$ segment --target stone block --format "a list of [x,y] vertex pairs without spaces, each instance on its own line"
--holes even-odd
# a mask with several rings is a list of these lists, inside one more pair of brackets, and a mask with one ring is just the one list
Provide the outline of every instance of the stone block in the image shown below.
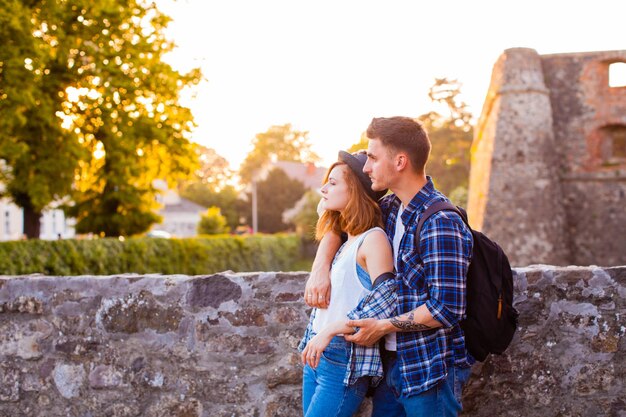
[[236,327],[243,326],[253,326],[257,327],[264,326],[267,324],[264,311],[257,307],[253,306],[249,307],[241,308],[232,313],[230,312],[220,312],[218,316],[226,318],[231,325]]
[[90,388],[98,389],[111,388],[115,388],[123,384],[123,374],[112,366],[104,365],[98,365],[90,371],[88,379]]
[[187,295],[187,303],[194,309],[209,307],[217,308],[223,303],[231,300],[236,301],[242,296],[242,290],[240,286],[225,276],[221,275],[213,275],[208,277],[196,278],[191,282],[191,286]]
[[146,291],[141,291],[138,295],[131,294],[123,298],[111,299],[103,300],[100,308],[97,313],[97,321],[101,323],[105,330],[112,333],[137,333],[147,329],[155,330],[158,333],[170,332],[177,331],[183,315],[182,307],[175,305],[163,306],[157,302],[152,294]]
[[20,398],[19,394],[20,388],[20,374],[18,369],[10,368],[11,367],[0,366],[0,402],[17,402]]
[[83,365],[77,365],[58,363],[53,370],[53,379],[56,387],[61,396],[67,399],[75,398],[79,396],[83,387],[86,375]]

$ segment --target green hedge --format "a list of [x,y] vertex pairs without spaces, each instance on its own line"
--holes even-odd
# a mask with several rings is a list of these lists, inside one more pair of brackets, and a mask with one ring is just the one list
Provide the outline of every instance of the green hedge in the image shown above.
[[108,275],[126,273],[145,274],[150,273],[197,275],[229,270],[237,272],[254,271],[286,271],[291,269],[301,257],[301,247],[300,240],[296,235],[278,234],[274,235],[236,236],[222,235],[183,239],[131,238],[122,241],[113,238],[90,240],[61,240],[51,241],[37,240],[0,242],[0,275],[18,275],[36,273],[51,275]]

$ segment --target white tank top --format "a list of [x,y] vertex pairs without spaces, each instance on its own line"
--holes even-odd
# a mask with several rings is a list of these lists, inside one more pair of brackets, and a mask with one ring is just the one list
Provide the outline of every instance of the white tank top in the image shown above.
[[381,228],[375,227],[357,236],[352,242],[346,243],[346,246],[337,254],[331,269],[331,298],[330,303],[327,309],[318,309],[315,316],[312,327],[315,334],[319,333],[327,325],[342,319],[347,319],[347,314],[356,307],[361,299],[370,292],[361,283],[357,275],[357,253],[366,235],[375,230],[379,230],[384,232]]

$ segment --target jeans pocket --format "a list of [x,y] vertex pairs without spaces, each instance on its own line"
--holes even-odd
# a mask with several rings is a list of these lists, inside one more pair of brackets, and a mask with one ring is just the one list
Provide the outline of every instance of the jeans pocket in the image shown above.
[[453,367],[454,377],[454,381],[453,379],[454,387],[454,394],[457,400],[461,402],[462,395],[462,391],[464,386],[467,382],[471,374],[471,368],[467,368]]
[[348,361],[348,352],[344,349],[330,349],[328,348],[322,352],[322,358],[327,362],[333,365],[344,367],[347,367]]

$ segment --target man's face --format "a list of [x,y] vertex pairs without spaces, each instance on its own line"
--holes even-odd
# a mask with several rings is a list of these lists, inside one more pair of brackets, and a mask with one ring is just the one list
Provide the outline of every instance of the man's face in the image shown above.
[[392,189],[393,180],[395,177],[396,172],[392,155],[388,148],[384,146],[380,140],[370,138],[368,142],[368,147],[367,154],[368,158],[364,166],[363,171],[372,179],[372,190],[377,191],[388,189]]

